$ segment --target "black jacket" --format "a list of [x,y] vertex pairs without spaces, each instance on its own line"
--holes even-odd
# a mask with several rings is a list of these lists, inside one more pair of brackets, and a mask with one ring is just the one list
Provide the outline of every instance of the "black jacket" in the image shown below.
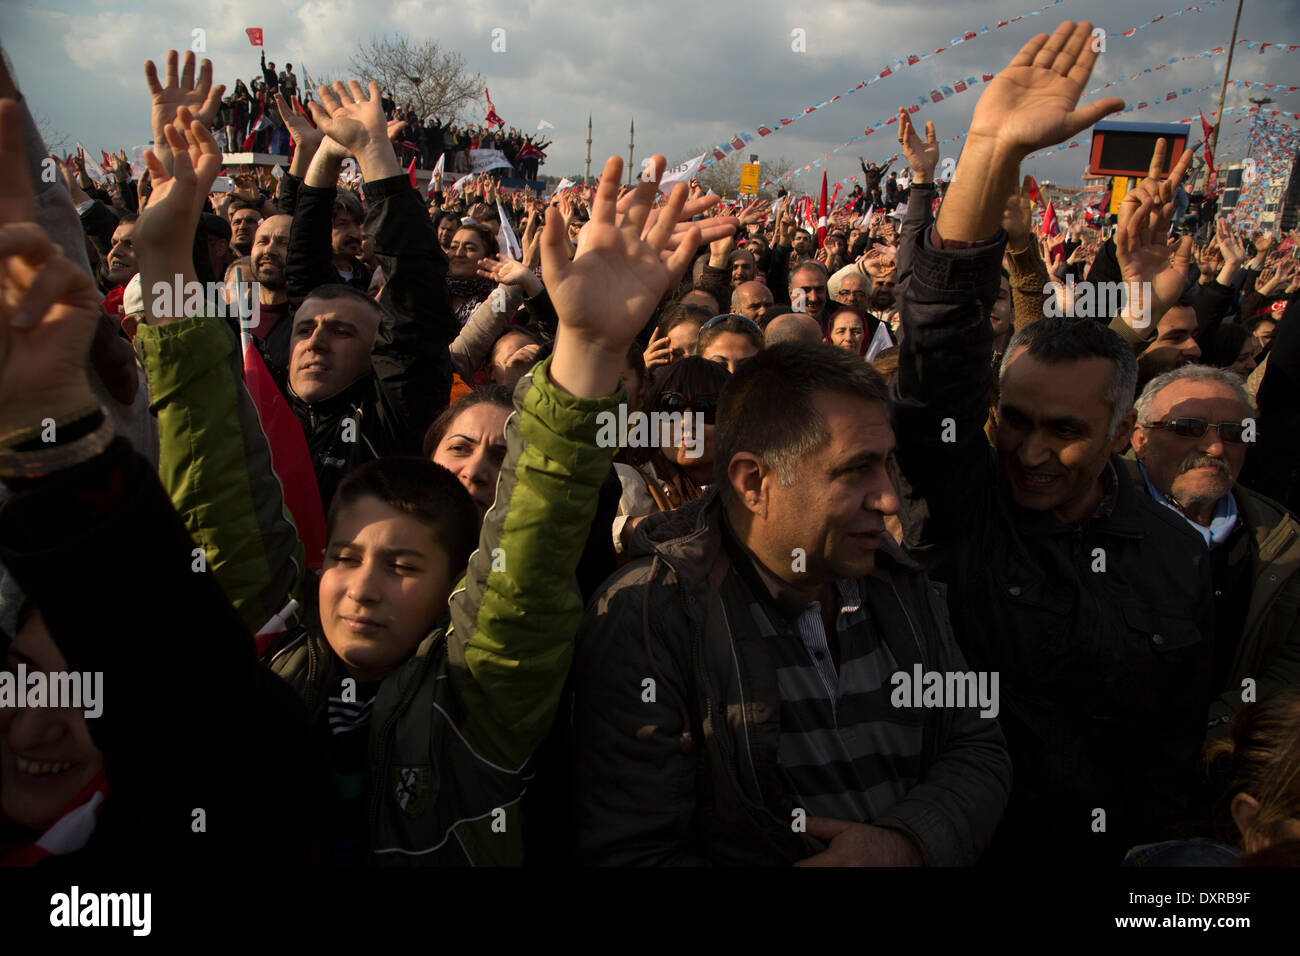
[[[89,844],[73,855],[48,859],[47,865],[224,865],[246,867],[250,861],[290,864],[306,862],[318,826],[311,798],[321,784],[319,754],[312,750],[306,711],[291,689],[257,661],[253,638],[210,571],[193,571],[195,545],[151,467],[120,437],[95,459],[47,478],[9,482],[10,496],[0,509],[0,558],[41,614],[70,671],[103,673],[103,714],[86,722],[96,747],[102,752],[110,793]],[[205,811],[206,832],[195,832],[195,808]],[[267,812],[276,807],[296,807],[292,814]]]
[[[371,356],[372,372],[330,399],[309,406],[286,385],[286,396],[306,431],[323,504],[327,510],[335,488],[345,474],[364,461],[393,454],[419,454],[427,425],[448,405],[452,374],[448,346],[459,332],[446,291],[447,261],[419,196],[405,174],[366,184],[367,232],[374,237],[376,255],[387,281],[379,299],[381,321]],[[299,188],[286,265],[290,304],[294,312],[317,285],[339,281],[328,250],[335,189],[304,186]]]
[[[824,845],[791,827],[794,798],[782,784],[778,756],[783,708],[776,665],[754,621],[725,541],[719,492],[714,490],[674,511],[651,515],[636,530],[629,548],[635,559],[609,581],[589,606],[578,638],[574,672],[578,846],[585,863],[610,865],[787,865],[820,852]],[[924,710],[922,776],[908,794],[871,824],[904,832],[918,844],[927,865],[971,865],[986,848],[1007,799],[1011,771],[998,723],[966,708]],[[877,554],[875,570],[859,582],[884,639],[901,659],[918,650],[926,670],[965,671],[949,625],[941,587],[930,583],[917,564],[889,542]],[[647,677],[656,683],[655,700],[644,697]]]
[[1211,567],[1204,546],[1185,521],[1120,480],[1115,484],[1112,510],[1074,527],[1016,504],[984,432],[991,381],[992,333],[988,317],[996,297],[1005,233],[988,245],[960,251],[936,251],[926,229],[913,240],[911,271],[900,310],[905,330],[892,412],[899,465],[910,487],[904,520],[909,545],[935,578],[946,583],[954,630],[971,667],[1001,673],[1001,722],[1013,761],[1015,784],[1007,815],[989,856],[1022,863],[1048,852],[1052,861],[1117,865],[1130,845],[1161,839],[1169,825],[1200,811],[1191,806],[1207,709],[1219,690],[1212,685]]

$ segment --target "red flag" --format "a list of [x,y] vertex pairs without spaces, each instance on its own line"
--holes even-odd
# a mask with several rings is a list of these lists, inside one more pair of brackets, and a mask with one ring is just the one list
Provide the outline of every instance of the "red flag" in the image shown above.
[[827,230],[827,176],[824,169],[820,197],[817,228],[818,246],[819,249],[823,247]]
[[1053,204],[1049,201],[1046,207],[1043,220],[1040,231],[1042,235],[1047,236],[1058,234],[1059,230],[1057,220]]
[[1203,111],[1199,111],[1204,137],[1204,152],[1211,179],[1215,178],[1216,172],[1210,150],[1210,144],[1214,129],[1204,116]]
[[417,181],[416,162],[416,158],[413,157],[407,170],[411,186],[414,189],[418,189]]
[[1031,207],[1042,203],[1042,198],[1037,186],[1036,180],[1031,176],[1029,179],[1029,190],[1028,195],[1031,201]]
[[[265,92],[259,96],[258,103],[258,110],[256,118],[252,121],[249,127],[249,131],[242,143],[242,149],[246,151],[252,148],[255,140],[256,134],[263,127],[264,117],[264,108]],[[268,120],[265,125],[270,125]]]
[[489,126],[493,126],[504,127],[504,122],[496,112],[491,100],[489,91],[485,86],[485,95],[488,106],[488,111],[486,121]]
[[252,46],[263,46],[263,32],[262,28],[246,28],[246,33]]
[[326,541],[324,515],[311,458],[302,427],[272,379],[253,343],[251,334],[246,334],[243,358],[245,385],[256,409],[271,452],[273,468],[283,487],[285,503],[289,510],[304,548],[306,564],[315,571],[321,569]]

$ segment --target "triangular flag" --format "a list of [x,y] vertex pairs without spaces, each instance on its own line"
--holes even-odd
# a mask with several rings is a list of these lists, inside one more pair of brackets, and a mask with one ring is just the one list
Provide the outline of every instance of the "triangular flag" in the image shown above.
[[539,122],[537,129],[540,131],[541,130],[554,128],[554,125],[542,118]]
[[517,261],[522,259],[522,249],[513,229],[508,214],[498,199],[497,206],[501,225],[498,236],[499,250],[504,254]]

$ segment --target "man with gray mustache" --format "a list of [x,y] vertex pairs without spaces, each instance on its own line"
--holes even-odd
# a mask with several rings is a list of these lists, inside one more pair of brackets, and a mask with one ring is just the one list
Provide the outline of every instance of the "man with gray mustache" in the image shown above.
[[1210,737],[1225,733],[1229,719],[1246,704],[1300,679],[1300,524],[1285,507],[1236,483],[1254,438],[1255,410],[1238,376],[1228,370],[1189,364],[1155,377],[1136,400],[1137,423],[1132,438],[1133,455],[1125,460],[1135,485],[1183,516],[1203,538],[1211,556],[1214,582],[1215,632],[1214,667],[1224,693],[1210,706]]

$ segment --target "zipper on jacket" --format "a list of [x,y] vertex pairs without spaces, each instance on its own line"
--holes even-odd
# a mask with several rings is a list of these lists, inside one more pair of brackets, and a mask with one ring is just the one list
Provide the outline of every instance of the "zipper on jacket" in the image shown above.
[[411,680],[410,687],[394,707],[380,732],[378,748],[372,767],[370,786],[370,816],[367,857],[373,850],[382,794],[388,777],[388,762],[393,728],[409,707],[411,702],[423,684],[446,636],[445,632],[430,648],[420,673]]

